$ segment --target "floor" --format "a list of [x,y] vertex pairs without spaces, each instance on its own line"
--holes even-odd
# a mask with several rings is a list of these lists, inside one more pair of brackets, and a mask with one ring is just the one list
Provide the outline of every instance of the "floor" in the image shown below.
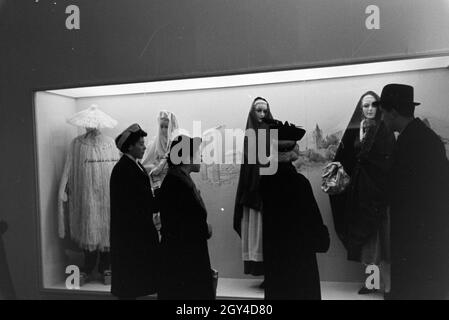
[[[264,298],[264,294],[263,289],[259,288],[261,280],[247,279],[238,279],[220,278],[218,282],[217,293],[217,299],[239,299],[258,300]],[[379,294],[360,295],[356,293],[361,287],[361,283],[328,282],[321,282],[322,300],[383,300],[383,296]],[[91,282],[82,286],[80,290],[77,290],[79,294],[96,292],[103,293],[110,292],[110,286],[106,286],[99,282]],[[53,291],[64,290],[67,294],[67,290],[63,284],[47,287]]]

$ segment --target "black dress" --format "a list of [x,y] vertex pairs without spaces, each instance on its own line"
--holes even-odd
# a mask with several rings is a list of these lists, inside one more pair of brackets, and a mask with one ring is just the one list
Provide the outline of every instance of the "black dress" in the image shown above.
[[152,194],[149,178],[145,170],[141,170],[135,161],[124,155],[115,166],[112,172],[110,181],[111,203],[111,232],[110,236],[111,248],[111,263],[112,275],[111,294],[123,298],[134,298],[151,294],[157,293],[157,282],[159,278],[159,242],[158,235],[152,220],[152,213],[159,211]]
[[214,299],[213,279],[207,241],[209,237],[207,221],[207,211],[196,187],[190,176],[177,167],[170,167],[159,191],[160,215],[161,219],[162,279],[159,295],[159,299],[182,300],[190,299],[199,300],[207,300]]
[[263,243],[265,270],[265,299],[315,299],[321,299],[319,272],[316,257],[316,252],[327,252],[330,242],[327,228],[324,224],[309,181],[302,175],[296,172],[295,167],[290,163],[280,163],[276,174],[269,176],[261,176],[261,192],[263,200]]
[[444,146],[440,138],[418,118],[411,122],[399,136],[397,142],[394,154],[394,164],[390,175],[391,227],[391,299],[447,299],[449,279],[449,256],[448,252],[449,240],[449,203],[447,195],[448,189],[448,165]]

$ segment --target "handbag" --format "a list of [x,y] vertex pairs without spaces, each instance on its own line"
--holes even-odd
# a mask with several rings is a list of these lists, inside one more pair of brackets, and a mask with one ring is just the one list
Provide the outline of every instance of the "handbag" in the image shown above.
[[332,195],[343,193],[350,183],[350,177],[345,171],[341,163],[339,162],[331,162],[324,168],[322,176],[322,180],[321,189],[326,193]]

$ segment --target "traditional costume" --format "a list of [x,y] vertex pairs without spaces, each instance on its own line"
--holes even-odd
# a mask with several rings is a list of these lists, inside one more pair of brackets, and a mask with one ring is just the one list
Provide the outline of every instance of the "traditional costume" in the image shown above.
[[96,105],[80,112],[68,119],[68,123],[85,128],[86,133],[75,138],[71,144],[67,156],[60,184],[58,201],[59,235],[62,239],[69,235],[85,252],[85,264],[82,270],[87,275],[93,271],[96,265],[97,255],[100,255],[99,273],[109,272],[110,267],[110,258],[109,254],[110,244],[110,198],[109,181],[112,170],[119,158],[119,153],[113,139],[103,134],[100,129],[107,127],[114,127],[117,122],[101,111]]
[[[245,135],[243,155],[243,163],[240,167],[240,172],[235,203],[233,226],[235,231],[240,235],[242,243],[242,256],[244,263],[244,274],[263,275],[263,236],[262,215],[261,211],[262,203],[262,199],[259,188],[260,176],[260,165],[258,160],[254,163],[250,163],[250,158],[249,149],[253,149],[258,156],[259,138],[259,129],[265,130],[268,129],[268,125],[258,120],[255,109],[256,103],[259,99],[265,101],[264,99],[256,98],[253,102],[247,119],[246,130],[254,130],[256,137],[256,146],[249,146],[248,137]],[[273,119],[270,109],[267,103],[267,113],[265,118],[269,119]],[[269,151],[269,142],[267,139],[266,150]]]

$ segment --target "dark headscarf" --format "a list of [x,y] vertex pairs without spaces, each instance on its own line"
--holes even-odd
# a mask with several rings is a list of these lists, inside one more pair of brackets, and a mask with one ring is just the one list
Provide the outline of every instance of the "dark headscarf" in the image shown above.
[[[252,164],[248,163],[248,140],[245,135],[243,155],[243,163],[240,168],[240,174],[236,197],[235,205],[233,226],[236,232],[241,236],[241,222],[243,215],[243,207],[245,206],[260,211],[262,200],[259,191],[259,184],[260,178],[259,171],[260,163]],[[267,129],[267,138],[269,128],[267,124],[263,122],[259,122],[255,109],[256,102],[261,100],[267,103],[267,111],[265,118],[273,119],[267,100],[261,97],[258,97],[253,100],[246,125],[246,130],[251,129],[255,130],[256,136],[256,152],[258,152],[258,129]],[[269,151],[270,144],[268,139],[267,139],[266,150]]]
[[[357,154],[354,148],[354,144],[359,137],[361,121],[365,119],[362,108],[362,102],[365,97],[369,95],[375,98],[376,102],[380,100],[379,96],[373,91],[368,91],[361,96],[358,102],[348,125],[344,133],[333,161],[341,162],[346,172],[351,175],[357,159]],[[381,109],[377,107],[375,119],[373,119],[366,135],[365,142],[362,146],[363,152],[368,152],[371,147],[381,121]]]

